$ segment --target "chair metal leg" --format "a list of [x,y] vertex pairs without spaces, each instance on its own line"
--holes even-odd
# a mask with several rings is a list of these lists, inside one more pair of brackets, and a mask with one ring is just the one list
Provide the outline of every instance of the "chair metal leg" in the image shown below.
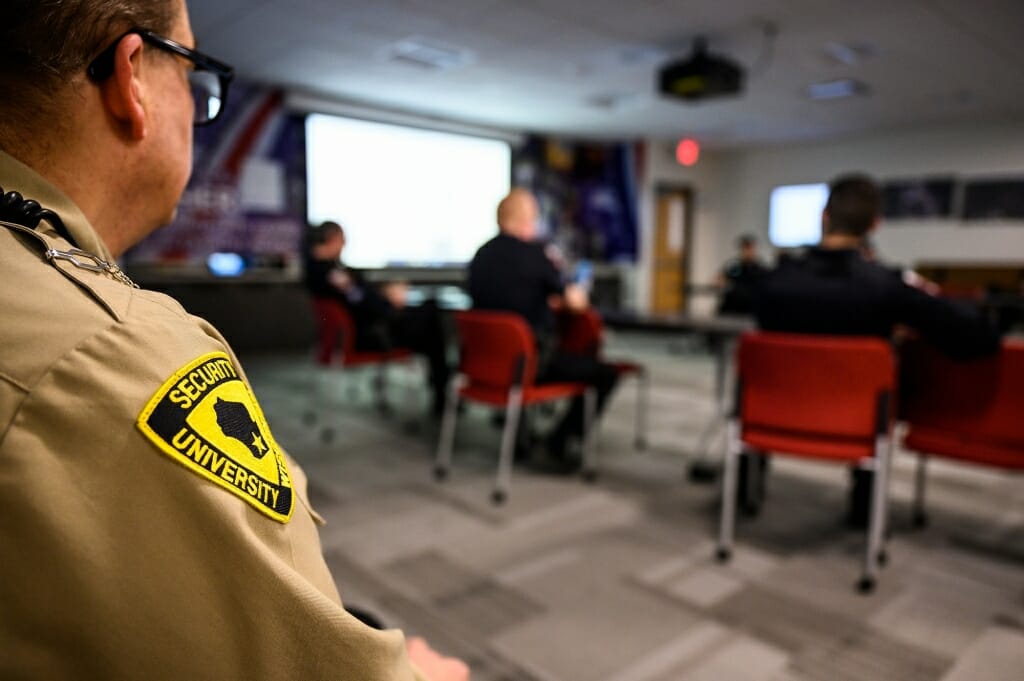
[[379,412],[385,415],[390,415],[391,411],[391,407],[387,400],[387,371],[389,362],[380,362],[377,366],[377,371],[374,378],[373,385],[376,402],[376,406]]
[[735,419],[730,419],[727,425],[727,445],[723,464],[722,491],[722,501],[718,544],[716,556],[721,563],[730,560],[734,534],[736,507],[736,496],[739,458],[742,447],[739,422]]
[[335,423],[334,418],[335,410],[331,398],[332,388],[336,378],[337,370],[329,365],[323,366],[318,365],[313,388],[313,403],[309,412],[304,415],[304,423],[312,427],[318,420],[321,422],[320,439],[323,444],[331,444],[334,438],[334,429]]
[[506,500],[510,481],[515,442],[518,430],[518,425],[522,407],[522,388],[514,387],[510,392],[506,412],[506,418],[502,438],[495,487],[491,497],[494,504],[501,504]]
[[460,375],[455,375],[449,383],[448,390],[436,457],[434,472],[435,479],[442,480],[447,477],[451,461],[459,399],[459,392],[464,380]]
[[341,397],[350,403],[354,403],[358,402],[363,391],[362,389],[365,375],[363,370],[356,367],[346,368],[343,355],[339,354],[337,364],[339,379],[338,392]]
[[858,584],[858,590],[865,594],[873,591],[876,582],[881,557],[883,553],[883,546],[886,527],[888,479],[889,475],[891,452],[890,437],[880,436],[876,439],[875,456],[872,462],[874,471],[871,510],[864,564],[864,572]]
[[649,403],[650,382],[648,373],[646,368],[641,368],[637,375],[637,405],[636,416],[634,445],[637,450],[645,450],[647,447],[647,419]]
[[304,414],[303,420],[307,425],[311,425],[317,420],[320,411],[324,409],[327,399],[327,376],[330,370],[329,366],[316,365],[311,388],[309,411]]
[[599,425],[596,416],[597,393],[595,388],[587,388],[584,393],[584,420],[583,449],[582,454],[583,458],[582,475],[585,481],[592,482],[597,478],[597,430]]
[[720,409],[716,408],[716,412],[703,428],[699,436],[693,451],[695,461],[692,461],[694,465],[700,464],[713,469],[714,465],[713,456],[710,451],[712,443],[721,432],[721,428],[725,423],[725,412]]
[[927,457],[919,453],[916,470],[913,502],[912,511],[912,521],[914,526],[918,528],[922,528],[926,526],[928,521],[925,509],[926,477]]
[[884,484],[882,491],[882,521],[881,546],[877,555],[879,567],[885,567],[888,563],[887,547],[891,534],[890,519],[890,509],[892,473],[892,469],[894,458],[894,440],[891,431],[878,446],[885,446],[885,464],[886,468]]
[[[421,426],[426,422],[427,418],[423,416],[424,411],[416,409],[422,391],[418,389],[422,366],[416,355],[401,363],[406,373],[406,377],[403,381],[402,389],[405,394],[405,402],[404,409],[408,419],[404,425],[406,432],[413,433],[418,432]],[[422,384],[429,385],[429,379]]]
[[403,363],[408,375],[408,383],[404,388],[406,403],[406,408],[409,413],[414,413],[417,399],[417,391],[413,389],[413,384],[417,381],[420,371],[419,363],[416,357],[414,356],[407,361]]

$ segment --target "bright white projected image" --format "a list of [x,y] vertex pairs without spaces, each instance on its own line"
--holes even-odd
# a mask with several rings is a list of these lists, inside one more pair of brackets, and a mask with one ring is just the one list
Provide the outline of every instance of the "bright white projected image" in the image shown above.
[[819,243],[821,236],[821,216],[827,201],[829,191],[827,183],[814,184],[779,186],[772,191],[770,201],[769,234],[771,243],[777,247],[796,247]]
[[434,266],[468,263],[478,247],[497,233],[495,213],[497,204],[510,190],[511,152],[508,142],[311,113],[306,122],[308,220],[313,225],[330,219],[341,224],[346,231],[345,263],[362,268],[393,266]]

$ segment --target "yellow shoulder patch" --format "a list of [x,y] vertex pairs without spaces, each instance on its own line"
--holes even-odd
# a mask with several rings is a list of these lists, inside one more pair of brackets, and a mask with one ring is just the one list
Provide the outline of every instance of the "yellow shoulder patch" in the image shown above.
[[294,506],[293,490],[285,459],[272,436],[263,414],[248,386],[240,377],[225,353],[216,352],[202,356],[183,367],[161,386],[139,416],[137,426],[143,435],[174,460],[240,497],[262,513],[281,523],[289,522]]

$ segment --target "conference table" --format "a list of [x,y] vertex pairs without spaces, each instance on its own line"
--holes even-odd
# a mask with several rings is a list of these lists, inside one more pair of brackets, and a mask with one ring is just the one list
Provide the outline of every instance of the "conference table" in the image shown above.
[[714,393],[715,413],[702,430],[694,450],[694,457],[689,464],[689,476],[694,482],[712,481],[716,478],[720,457],[716,457],[708,449],[716,434],[722,431],[726,425],[730,409],[730,400],[726,390],[737,340],[740,335],[757,327],[754,318],[745,316],[699,315],[683,313],[677,314],[645,314],[617,311],[601,311],[605,324],[612,329],[666,334],[672,336],[693,335],[706,337],[714,355]]

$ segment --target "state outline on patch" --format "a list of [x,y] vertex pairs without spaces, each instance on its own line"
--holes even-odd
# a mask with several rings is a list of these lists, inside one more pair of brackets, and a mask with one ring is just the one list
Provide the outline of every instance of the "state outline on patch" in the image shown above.
[[210,352],[184,365],[162,384],[140,413],[136,423],[142,435],[173,460],[244,500],[261,513],[280,523],[289,523],[295,506],[295,493],[285,459],[250,388],[240,376],[226,352]]

